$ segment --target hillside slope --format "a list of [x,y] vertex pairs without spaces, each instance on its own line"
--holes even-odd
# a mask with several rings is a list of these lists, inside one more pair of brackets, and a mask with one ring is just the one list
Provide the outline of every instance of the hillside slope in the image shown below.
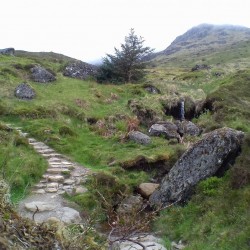
[[250,29],[245,27],[229,25],[218,25],[202,24],[192,28],[183,34],[177,37],[165,50],[152,55],[152,63],[155,65],[167,66],[165,65],[185,66],[196,63],[210,63],[211,59],[217,63],[229,61],[232,62],[240,58],[249,58],[250,50],[249,52],[250,40]]

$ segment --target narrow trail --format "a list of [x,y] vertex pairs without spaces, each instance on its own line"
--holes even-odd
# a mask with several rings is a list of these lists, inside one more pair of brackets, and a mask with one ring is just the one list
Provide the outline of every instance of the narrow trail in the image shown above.
[[87,192],[87,190],[84,186],[88,175],[90,174],[90,170],[83,166],[71,161],[65,156],[56,152],[56,151],[45,144],[36,140],[33,138],[29,138],[28,133],[23,133],[21,128],[12,128],[18,131],[20,135],[26,137],[29,143],[34,149],[35,151],[46,159],[48,163],[48,168],[39,183],[33,186],[30,194],[20,202],[17,209],[19,214],[24,217],[27,217],[38,222],[42,222],[47,220],[50,218],[56,218],[66,223],[78,223],[82,220],[78,211],[76,203],[71,203],[64,199],[62,195],[66,193],[72,195]]

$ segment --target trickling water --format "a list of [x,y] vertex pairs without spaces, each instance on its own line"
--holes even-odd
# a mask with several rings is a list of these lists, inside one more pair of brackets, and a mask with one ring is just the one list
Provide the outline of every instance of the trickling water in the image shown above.
[[184,100],[182,100],[180,104],[180,119],[182,122],[185,118],[185,112],[184,107],[185,103],[184,105]]

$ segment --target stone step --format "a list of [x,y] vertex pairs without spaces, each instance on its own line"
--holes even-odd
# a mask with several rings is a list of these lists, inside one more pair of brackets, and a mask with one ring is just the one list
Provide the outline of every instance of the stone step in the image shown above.
[[58,153],[54,152],[56,153],[43,153],[42,156],[48,159],[52,158],[53,157],[61,157],[62,155]]
[[63,183],[65,185],[72,185],[76,183],[77,182],[73,179],[65,179]]
[[47,192],[43,189],[38,189],[31,192],[34,192],[32,193],[39,194],[44,194]]
[[63,158],[55,157],[51,157],[48,161],[49,163],[53,163],[60,162],[64,159]]
[[47,149],[36,150],[37,152],[43,155],[44,153],[45,155],[51,153],[55,153],[55,151],[53,149],[49,148]]
[[49,176],[48,177],[48,181],[55,182],[63,182],[65,178],[63,177],[65,176],[59,175],[51,175]]
[[69,174],[70,172],[70,170],[66,168],[49,168],[48,170],[47,168],[47,173],[50,174],[62,174],[60,173]]

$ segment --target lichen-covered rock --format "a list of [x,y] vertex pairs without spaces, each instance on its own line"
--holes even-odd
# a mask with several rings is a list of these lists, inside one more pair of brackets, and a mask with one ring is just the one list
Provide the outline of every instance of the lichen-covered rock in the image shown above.
[[182,132],[184,135],[199,136],[201,133],[202,132],[200,128],[196,125],[190,121],[184,120],[184,121],[180,122],[182,121],[176,121],[175,123],[176,127],[177,125],[178,131],[182,131]]
[[75,78],[83,80],[87,79],[89,77],[95,77],[97,73],[97,67],[93,65],[80,61],[76,61],[69,63],[64,70],[63,75],[69,77]]
[[218,170],[225,169],[233,162],[239,151],[244,136],[243,132],[238,131],[228,128],[221,128],[207,134],[199,141],[183,154],[170,171],[163,179],[159,188],[151,195],[149,200],[152,205],[159,205],[157,206],[165,205],[185,200],[191,193],[192,189],[198,182],[215,174]]
[[128,135],[129,139],[135,141],[137,143],[142,144],[146,145],[144,144],[149,144],[151,142],[151,138],[147,135],[143,134],[142,132],[136,131],[131,131]]
[[26,100],[33,99],[36,95],[34,89],[28,84],[26,83],[21,83],[21,84],[17,86],[14,92],[15,96],[20,99],[28,99]]
[[177,132],[178,128],[174,123],[170,122],[165,122],[161,124],[154,124],[150,127],[149,132],[150,135],[153,136],[163,136],[167,139],[178,139],[176,140],[180,141],[180,134]]
[[32,78],[35,82],[46,83],[51,82],[56,80],[56,77],[50,72],[44,68],[40,66],[36,66],[32,68],[31,67]]

